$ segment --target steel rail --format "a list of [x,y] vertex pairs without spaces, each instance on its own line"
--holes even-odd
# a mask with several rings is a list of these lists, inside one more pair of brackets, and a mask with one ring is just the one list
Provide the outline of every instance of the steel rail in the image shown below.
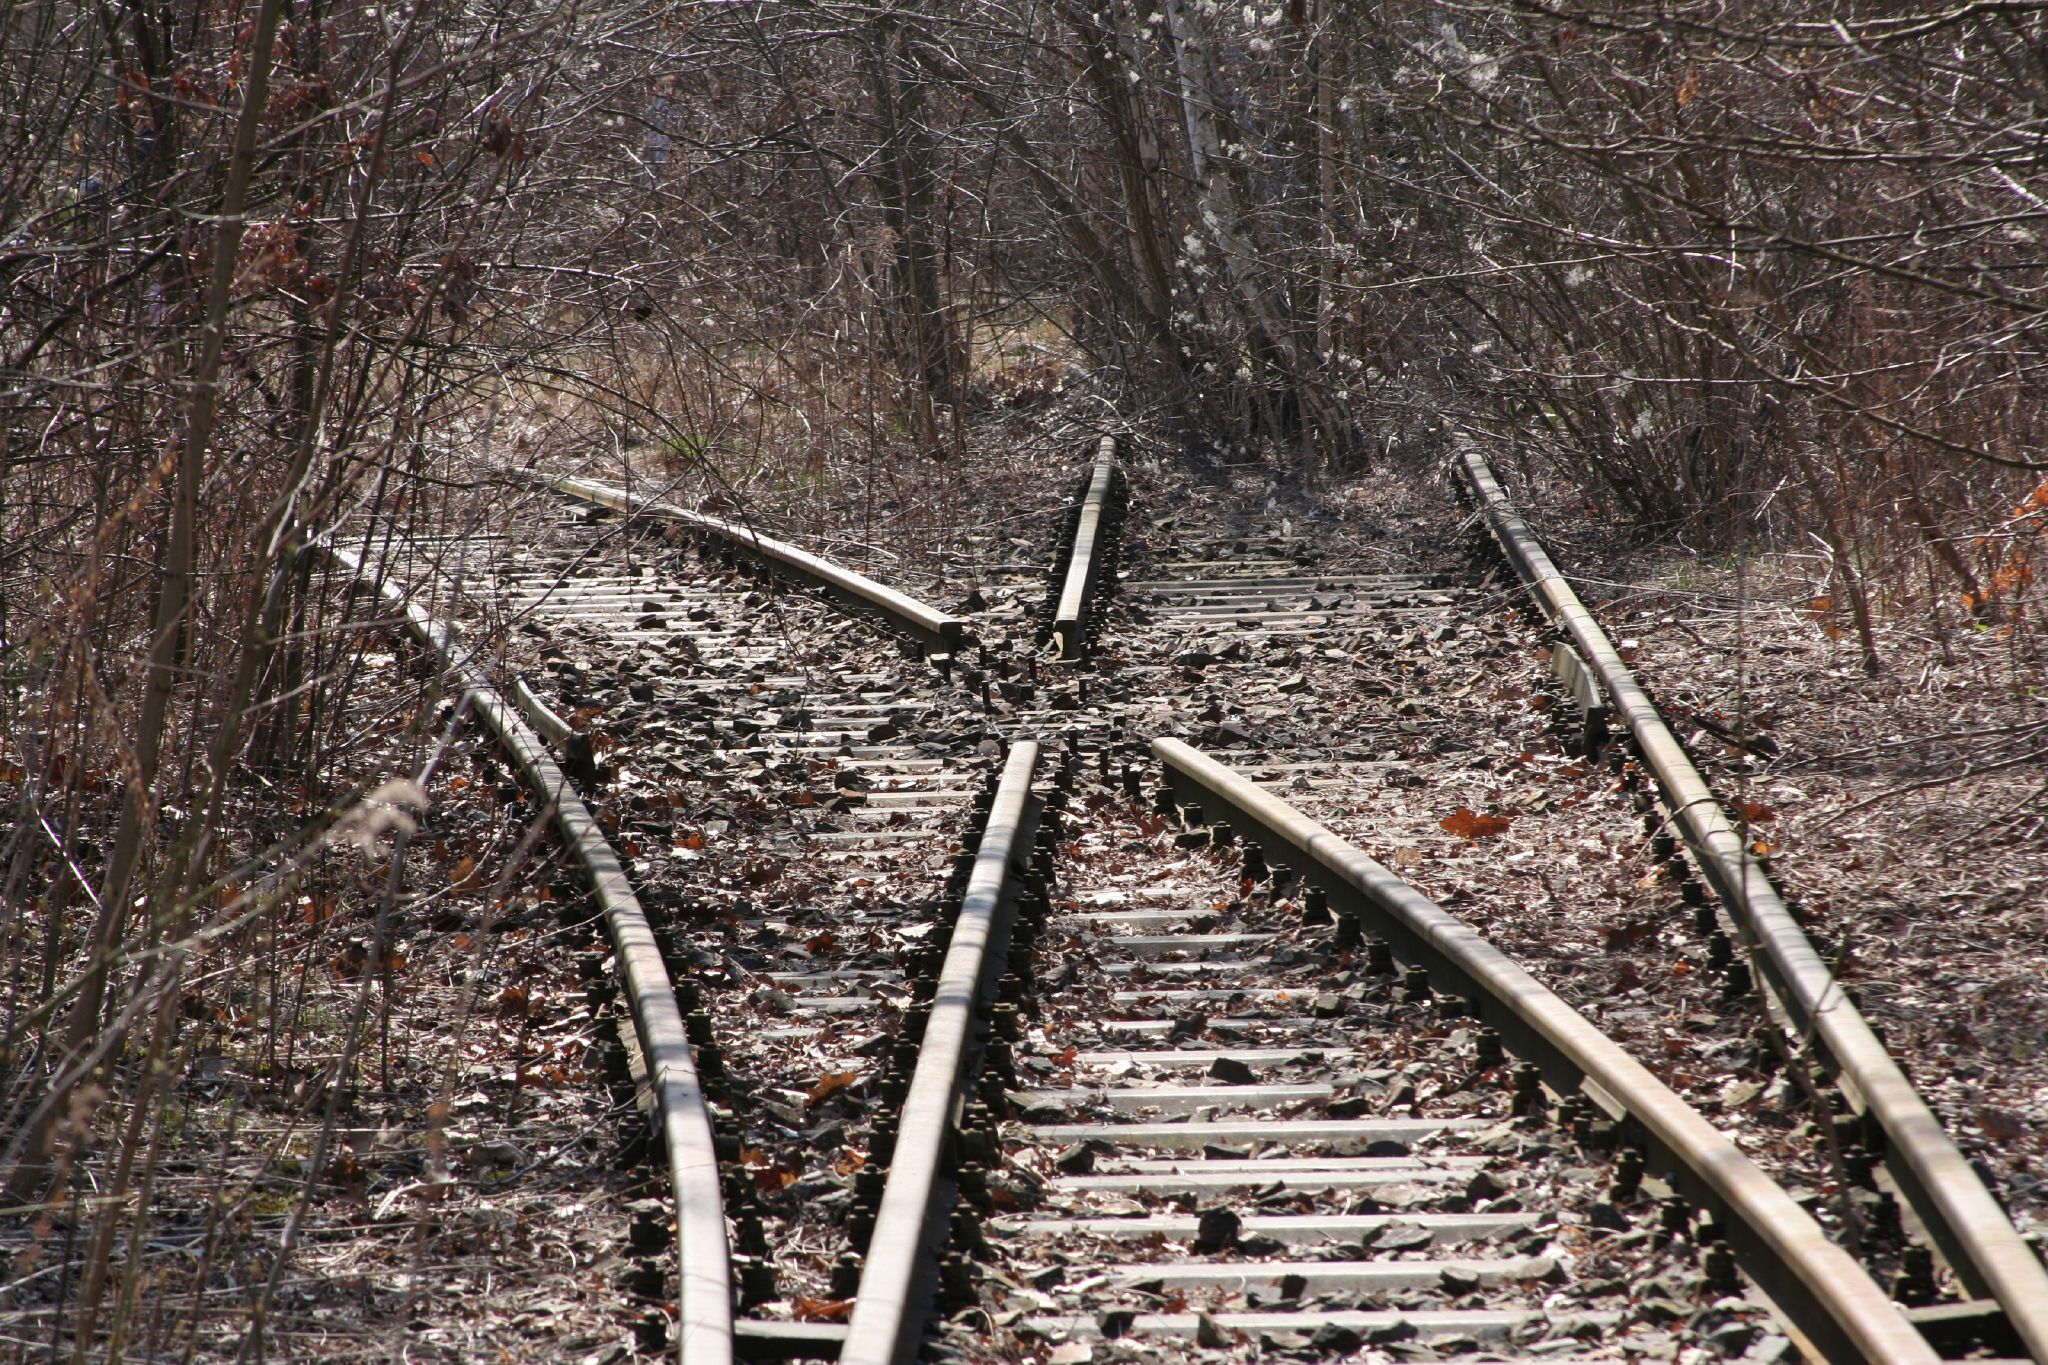
[[1099,543],[1116,478],[1116,437],[1107,434],[1100,438],[1089,483],[1081,505],[1051,631],[1060,659],[1078,659],[1085,651],[1084,621],[1090,600],[1094,596],[1104,557]]
[[[596,818],[541,739],[495,687],[446,624],[437,620],[388,578],[375,583],[386,604],[400,614],[409,633],[439,658],[443,669],[516,762],[529,785],[553,806],[557,830],[589,878],[613,945],[618,973],[631,1007],[635,1035],[653,1096],[669,1165],[677,1219],[679,1289],[675,1338],[685,1365],[730,1365],[734,1358],[734,1327],[730,1256],[711,1119],[700,1085],[675,989],[642,906]],[[326,553],[361,581],[373,579],[358,555],[331,547]]]
[[1237,835],[1258,842],[1270,858],[1281,849],[1286,860],[1323,885],[1334,903],[1364,909],[1403,956],[1426,965],[1439,986],[1457,985],[1485,1020],[1542,1063],[1554,1086],[1562,1078],[1588,1079],[1645,1133],[1694,1196],[1733,1215],[1728,1234],[1752,1260],[1752,1275],[1802,1333],[1831,1360],[1930,1364],[1940,1356],[1858,1264],[1831,1241],[1810,1214],[1695,1110],[1567,1003],[1462,923],[1347,841],[1188,744],[1162,736],[1151,745],[1174,787],[1213,820],[1226,811]]
[[686,524],[724,540],[856,610],[874,612],[911,639],[926,653],[956,653],[967,639],[967,621],[941,611],[909,595],[787,543],[762,535],[746,525],[692,511],[660,500],[631,498],[624,490],[584,478],[543,478],[541,482],[557,491],[626,514],[646,514]]
[[1759,964],[1796,1027],[1814,1036],[1822,1057],[1851,1101],[1873,1118],[1885,1141],[1890,1173],[1969,1292],[1994,1299],[2034,1359],[2048,1362],[2048,1271],[1845,992],[1724,813],[1713,793],[1602,630],[1514,507],[1483,457],[1467,448],[1459,463],[1497,543],[1554,624],[1567,636],[1599,681],[1662,791],[1674,823],[1732,918],[1759,950]]
[[936,984],[928,1018],[898,1125],[896,1142],[839,1360],[840,1365],[907,1365],[917,1357],[937,1256],[947,1241],[950,1191],[944,1184],[944,1158],[961,1115],[967,1067],[982,1022],[980,1005],[994,984],[988,972],[1001,934],[1013,870],[1028,854],[1039,744],[1021,739],[1011,745]]

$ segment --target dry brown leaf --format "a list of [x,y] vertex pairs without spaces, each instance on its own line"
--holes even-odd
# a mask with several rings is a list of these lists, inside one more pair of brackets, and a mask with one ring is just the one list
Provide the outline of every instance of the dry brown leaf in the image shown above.
[[853,1304],[853,1300],[829,1300],[798,1296],[793,1301],[793,1315],[798,1321],[813,1322],[843,1322],[848,1320]]
[[828,1072],[806,1092],[809,1103],[814,1105],[855,1083],[860,1077],[860,1072],[851,1070],[843,1072]]
[[1662,917],[1653,917],[1610,926],[1605,929],[1605,946],[1611,950],[1639,943],[1653,936],[1663,923]]
[[1450,816],[1439,822],[1441,828],[1455,835],[1470,840],[1492,837],[1505,833],[1511,826],[1514,817],[1493,815],[1481,815],[1462,805]]

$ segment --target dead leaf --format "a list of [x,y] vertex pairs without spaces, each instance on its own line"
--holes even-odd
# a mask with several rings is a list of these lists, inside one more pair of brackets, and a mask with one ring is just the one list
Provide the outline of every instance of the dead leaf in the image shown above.
[[1511,826],[1514,817],[1477,814],[1469,808],[1461,806],[1450,816],[1439,822],[1441,828],[1455,835],[1470,840],[1492,837],[1505,833]]
[[849,1318],[853,1304],[853,1300],[829,1300],[797,1296],[793,1302],[793,1315],[798,1321],[813,1322],[846,1322]]
[[1660,916],[1611,926],[1605,930],[1605,945],[1610,951],[1639,943],[1653,936],[1663,922]]
[[1979,1108],[1974,1115],[1974,1120],[1985,1136],[1996,1142],[2011,1143],[2025,1136],[2028,1130],[2027,1122],[2017,1115],[1993,1108]]
[[828,1072],[806,1092],[809,1104],[815,1105],[853,1084],[859,1079],[861,1073],[857,1071]]
[[1738,800],[1732,803],[1734,811],[1744,820],[1750,823],[1761,823],[1773,820],[1776,814],[1773,809],[1762,803]]

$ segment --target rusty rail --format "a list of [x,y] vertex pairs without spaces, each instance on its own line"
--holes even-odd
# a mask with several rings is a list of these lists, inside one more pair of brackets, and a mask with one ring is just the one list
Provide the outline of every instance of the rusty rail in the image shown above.
[[[543,741],[457,642],[453,629],[413,602],[398,585],[379,577],[376,588],[413,637],[436,657],[454,686],[469,693],[473,707],[515,761],[529,785],[553,807],[558,832],[589,878],[611,939],[668,1158],[676,1214],[679,1281],[675,1338],[686,1365],[730,1365],[734,1357],[734,1323],[730,1257],[712,1127],[675,990],[644,910],[600,825]],[[354,553],[333,547],[326,553],[365,583],[373,577]]]
[[695,528],[771,566],[776,572],[817,589],[858,614],[872,616],[914,643],[925,654],[953,654],[967,641],[967,622],[874,580],[739,523],[691,511],[661,500],[633,498],[617,487],[582,478],[561,478],[543,481],[557,491],[623,514],[655,516]]
[[976,853],[974,865],[939,973],[910,1085],[897,1126],[897,1136],[846,1337],[839,1356],[840,1365],[907,1365],[916,1359],[939,1252],[946,1244],[952,1193],[945,1176],[945,1157],[964,1102],[963,1084],[983,1020],[981,1006],[993,982],[987,969],[996,960],[1015,863],[1028,854],[1035,808],[1031,792],[1041,750],[1035,741],[1013,742]]
[[1698,1113],[1578,1012],[1469,928],[1350,843],[1188,744],[1163,736],[1151,744],[1172,785],[1211,819],[1226,811],[1237,834],[1282,857],[1324,887],[1338,911],[1366,916],[1404,959],[1425,965],[1437,986],[1465,995],[1485,1020],[1541,1065],[1554,1088],[1566,1093],[1583,1083],[1595,1102],[1636,1122],[1690,1196],[1732,1215],[1729,1235],[1751,1263],[1753,1277],[1786,1316],[1829,1360],[1928,1364],[1941,1358],[1885,1294],[1797,1202]]
[[1872,1119],[1886,1144],[1889,1172],[1968,1291],[1994,1300],[2034,1359],[2048,1361],[2048,1272],[1835,978],[1610,640],[1552,561],[1479,452],[1466,448],[1457,462],[1502,552],[1605,691],[1613,717],[1630,737],[1661,790],[1672,822],[1741,933],[1754,948],[1768,982],[1795,1027],[1813,1038],[1817,1052],[1853,1105]]

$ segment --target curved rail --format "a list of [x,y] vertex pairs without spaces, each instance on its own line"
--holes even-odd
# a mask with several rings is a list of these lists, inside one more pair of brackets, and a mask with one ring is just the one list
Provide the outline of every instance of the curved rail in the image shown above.
[[1113,434],[1100,437],[1092,470],[1067,549],[1060,592],[1049,629],[1059,659],[1072,660],[1083,656],[1093,633],[1086,618],[1091,604],[1098,598],[1102,572],[1109,566],[1109,538],[1113,535],[1120,475],[1116,459],[1117,442]]
[[779,571],[821,590],[854,611],[874,613],[917,644],[924,653],[957,653],[967,637],[967,622],[869,578],[779,540],[764,536],[744,525],[690,510],[659,500],[636,500],[620,489],[583,478],[542,479],[554,490],[622,513],[651,515],[693,526],[773,565]]
[[1889,1170],[1966,1288],[1995,1300],[2034,1359],[2048,1361],[2048,1272],[1840,985],[1725,815],[1711,790],[1599,626],[1510,501],[1483,457],[1467,448],[1459,463],[1498,544],[1550,619],[1566,635],[1597,679],[1661,789],[1676,826],[1737,925],[1761,949],[1760,964],[1796,1027],[1812,1035],[1847,1097],[1873,1118],[1887,1145]]
[[1365,910],[1408,960],[1422,962],[1438,983],[1468,995],[1482,1017],[1540,1061],[1552,1081],[1586,1079],[1640,1126],[1696,1197],[1733,1215],[1729,1231],[1756,1264],[1754,1278],[1829,1359],[1926,1364],[1941,1358],[1856,1262],[1831,1242],[1812,1216],[1691,1107],[1563,1000],[1467,927],[1353,845],[1198,750],[1163,736],[1151,744],[1174,786],[1211,819],[1224,810],[1240,836],[1257,840],[1270,858],[1277,848],[1327,890],[1335,904]]
[[[680,1286],[675,1334],[681,1358],[691,1365],[730,1365],[735,1355],[730,1258],[712,1127],[675,991],[644,910],[595,817],[538,736],[456,642],[451,627],[435,619],[386,578],[376,584],[387,605],[400,614],[409,632],[440,659],[443,667],[516,762],[527,782],[554,806],[557,829],[589,877],[615,951],[620,979],[629,1001],[639,1049],[653,1092],[674,1190]],[[367,583],[372,577],[356,554],[332,547],[326,552],[340,565]]]
[[938,977],[922,1041],[897,1128],[897,1136],[839,1365],[907,1365],[916,1358],[937,1251],[946,1243],[950,1190],[943,1186],[945,1157],[960,1117],[964,1082],[980,1025],[979,1006],[992,981],[987,968],[996,959],[1013,862],[1028,854],[1039,744],[1023,739],[1012,744],[977,851],[965,894]]

